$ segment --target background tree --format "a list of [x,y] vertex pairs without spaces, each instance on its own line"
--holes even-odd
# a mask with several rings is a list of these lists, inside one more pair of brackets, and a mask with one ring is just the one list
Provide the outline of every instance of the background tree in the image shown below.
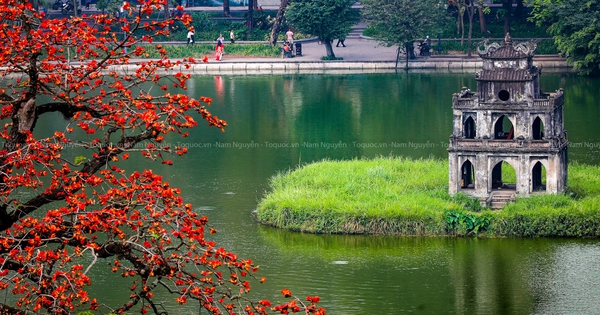
[[468,37],[468,41],[467,43],[468,47],[467,52],[467,56],[470,57],[472,56],[472,46],[473,24],[473,19],[475,14],[475,10],[474,1],[476,0],[468,0],[466,4],[466,8],[469,24]]
[[510,31],[510,23],[512,11],[513,4],[513,0],[502,0],[502,6],[504,14],[504,34],[509,33]]
[[600,2],[588,0],[584,1],[540,0],[532,1],[533,9],[531,20],[535,21],[538,25],[547,27],[548,33],[553,37],[558,49],[564,53],[567,57],[567,62],[573,64],[574,68],[584,75],[600,75],[600,32]]
[[107,11],[113,13],[117,13],[122,5],[122,1],[120,0],[97,0],[96,4],[96,8],[100,10],[103,14]]
[[444,24],[442,20],[446,19],[445,8],[441,1],[433,0],[414,1],[408,0],[368,0],[360,2],[364,5],[363,12],[364,18],[369,22],[369,26],[373,32],[375,38],[387,46],[398,45],[397,61],[402,50],[406,51],[406,64],[405,68],[408,69],[408,62],[409,58],[414,57],[414,48],[413,44],[415,40],[425,38],[426,35],[436,31]]
[[[241,259],[204,236],[215,231],[183,199],[178,188],[173,187],[150,169],[127,172],[122,163],[132,154],[168,165],[172,164],[170,157],[185,154],[186,148],[164,144],[165,137],[186,136],[187,130],[196,126],[199,120],[223,130],[225,122],[207,111],[206,106],[212,101],[204,96],[197,99],[171,90],[185,90],[190,75],[178,72],[196,61],[192,59],[170,61],[161,45],[153,46],[163,58],[130,65],[130,58],[145,57],[146,50],[139,42],[152,42],[152,36],[166,33],[173,20],[141,22],[164,3],[150,0],[135,9],[126,2],[124,9],[129,18],[114,19],[105,14],[82,18],[49,19],[37,13],[28,0],[4,0],[0,10],[0,46],[0,98],[3,146],[0,150],[0,288],[4,297],[0,303],[0,314],[71,314],[84,307],[104,313],[145,312],[167,314],[162,304],[165,297],[154,299],[155,290],[173,294],[173,300],[182,304],[192,300],[212,314],[233,313],[304,312],[323,315],[323,310],[315,307],[318,297],[296,298],[285,288],[282,293],[290,301],[273,307],[265,300],[251,301],[247,296],[257,268],[250,259]],[[87,272],[101,266],[130,280],[130,294],[110,305],[98,297],[90,296],[87,289],[97,281]],[[54,123],[55,130],[35,128],[42,122],[63,120],[66,128]],[[186,27],[192,22],[188,14],[179,18]],[[79,152],[77,157],[70,157],[67,147]]]
[[457,0],[453,2],[457,9],[457,16],[456,23],[457,29],[456,34],[460,34],[461,42],[460,40],[462,46],[464,39],[465,28],[464,25],[464,15],[466,11],[467,4],[470,0]]
[[514,15],[517,20],[519,20],[523,18],[524,8],[524,1],[522,0],[516,0],[516,4],[515,11]]
[[484,0],[477,0],[477,7],[481,33],[483,34],[490,33],[487,29],[485,17],[485,14],[488,14],[490,11],[489,7],[484,6],[483,1]]
[[275,46],[276,44],[281,25],[283,21],[286,9],[290,2],[290,0],[281,0],[279,8],[272,26],[269,41],[272,46]]
[[335,55],[332,46],[333,39],[345,38],[350,32],[353,25],[357,22],[358,12],[351,8],[354,1],[350,0],[302,0],[304,1],[293,2],[289,5],[286,14],[288,21],[298,30],[303,33],[315,36],[325,45],[328,58],[334,59]]
[[223,0],[223,14],[225,17],[229,17],[231,16],[230,9],[230,5],[229,0]]

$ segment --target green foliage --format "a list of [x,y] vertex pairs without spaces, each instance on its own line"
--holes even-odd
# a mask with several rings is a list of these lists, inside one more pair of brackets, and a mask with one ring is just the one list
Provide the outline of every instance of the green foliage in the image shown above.
[[386,158],[372,160],[356,160],[344,162],[325,161],[309,165],[292,172],[278,175],[270,181],[274,191],[264,198],[258,206],[257,218],[263,223],[296,230],[327,233],[413,234],[434,234],[445,229],[443,214],[436,209],[460,209],[460,205],[452,201],[447,192],[447,165],[444,170],[444,162],[435,160],[414,160]]
[[314,35],[324,42],[339,38],[345,38],[350,32],[352,27],[357,21],[358,13],[350,7],[355,1],[347,0],[306,0],[308,1],[293,2],[289,5],[286,11],[286,17],[291,24],[301,32]]
[[[253,56],[258,57],[281,57],[281,47],[278,46],[274,47],[264,44],[225,44],[224,51],[226,55]],[[192,45],[162,45],[170,58],[194,58],[199,60],[206,56],[212,57],[215,50],[215,45],[211,44],[196,44]],[[147,58],[151,58],[155,59],[161,57],[156,49],[147,49],[148,54]]]
[[531,20],[536,22],[540,26],[548,26],[548,33],[553,36],[559,50],[568,57],[568,62],[574,65],[574,68],[584,75],[600,75],[600,36],[597,35],[600,28],[600,2],[596,1],[573,1],[551,0],[535,0],[533,3],[533,11]]
[[269,45],[263,44],[230,44],[225,46],[227,50],[226,52],[229,54],[245,56],[268,57],[281,57],[281,46],[276,46],[274,47]]
[[478,233],[483,232],[489,229],[491,220],[490,216],[482,215],[476,215],[472,213],[467,213],[455,210],[451,210],[446,212],[445,216],[445,220],[450,230],[454,230],[457,234],[461,234],[468,235],[473,234],[477,235]]
[[447,16],[440,3],[436,0],[413,1],[409,0],[394,0],[390,1],[380,0],[367,0],[360,2],[364,5],[363,12],[363,16],[370,24],[370,35],[388,45],[403,45],[423,38],[445,24],[444,21]]
[[[233,30],[237,40],[262,41],[268,41],[269,34],[273,19],[266,10],[254,12],[253,17],[254,25],[252,33],[250,35],[245,20],[223,19],[220,15],[213,12],[204,12],[194,11],[190,13],[193,21],[192,25],[196,31],[196,41],[215,41],[221,33],[227,41],[228,35],[230,30]],[[181,22],[176,22],[170,28],[171,33],[168,37],[166,36],[155,38],[155,40],[167,41],[178,40],[185,40],[187,35],[187,29],[183,26]],[[302,34],[296,34],[295,38],[302,38]]]
[[538,43],[536,52],[537,54],[554,55],[559,54],[559,51],[556,44],[553,40],[546,39],[544,40],[540,40]]
[[448,165],[446,161],[430,160],[413,160],[398,158],[381,158],[373,160],[325,161],[309,165],[275,176],[271,181],[272,191],[259,202],[256,218],[262,223],[287,229],[315,233],[433,235],[521,236],[600,237],[600,167],[574,164],[569,166],[569,193],[556,195],[536,194],[526,198],[519,198],[501,210],[492,211],[479,205],[479,200],[460,194],[453,197],[448,195],[447,178]]
[[83,163],[87,160],[87,157],[83,156],[77,156],[74,161],[75,166],[76,165],[79,165]]
[[483,208],[480,203],[479,200],[462,193],[458,193],[453,197],[453,201],[461,205],[461,208],[465,210],[475,212],[479,212],[483,210]]
[[274,17],[271,17],[269,11],[264,10],[260,10],[258,11],[254,11],[253,14],[253,20],[254,24],[253,31],[260,30],[266,31],[270,31],[270,30],[272,26]]
[[[467,54],[468,44],[466,40],[462,45],[459,40],[442,40],[441,45],[442,50],[441,54],[458,53]],[[539,40],[536,52],[537,55],[555,55],[559,53],[559,52],[553,40],[549,39]],[[480,43],[479,39],[472,41],[472,51],[476,52],[477,45]],[[432,44],[432,48],[435,53],[437,53],[437,40],[433,38]]]
[[122,2],[118,0],[97,0],[96,4],[96,8],[100,10],[103,12],[107,11],[110,12],[117,12],[122,4]]

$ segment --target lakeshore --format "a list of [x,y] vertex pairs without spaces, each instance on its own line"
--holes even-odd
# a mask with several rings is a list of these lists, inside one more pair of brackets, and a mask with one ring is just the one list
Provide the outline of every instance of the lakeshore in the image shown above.
[[[326,55],[325,46],[314,39],[295,41],[301,45],[302,54],[291,58],[255,57],[228,55],[227,46],[231,44],[225,44],[225,52],[221,61],[216,61],[213,55],[208,55],[208,62],[199,62],[189,67],[182,67],[173,71],[189,73],[195,75],[219,75],[286,74],[304,74],[337,72],[350,73],[386,73],[404,70],[406,61],[402,58],[396,62],[396,46],[386,47],[371,39],[362,37],[346,39],[346,47],[333,47],[336,57],[343,58],[339,60],[320,60]],[[475,52],[473,56],[461,55],[443,55],[421,56],[408,61],[408,71],[427,71],[474,72],[483,66],[482,60]],[[572,72],[572,66],[568,65],[565,58],[553,55],[536,55],[533,60],[535,65],[543,71],[549,71]],[[135,69],[135,64],[114,66],[121,70],[126,71]],[[135,63],[141,60],[131,60]],[[243,45],[244,41],[238,43]]]

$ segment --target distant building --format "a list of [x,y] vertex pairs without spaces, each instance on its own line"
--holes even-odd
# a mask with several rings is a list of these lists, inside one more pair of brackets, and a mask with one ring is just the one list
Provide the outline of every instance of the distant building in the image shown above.
[[[537,45],[533,42],[513,43],[508,33],[502,44],[484,42],[478,49],[479,56],[483,59],[483,69],[476,74],[477,92],[472,92],[464,86],[461,92],[453,94],[453,129],[448,150],[449,154],[449,193],[453,195],[460,192],[480,198],[482,204],[499,207],[516,196],[528,196],[535,192],[558,193],[565,191],[567,180],[567,151],[568,141],[563,122],[563,108],[564,100],[562,88],[550,94],[542,92],[539,83],[541,71],[533,65],[533,58]],[[512,181],[502,177],[512,172],[516,175]]]

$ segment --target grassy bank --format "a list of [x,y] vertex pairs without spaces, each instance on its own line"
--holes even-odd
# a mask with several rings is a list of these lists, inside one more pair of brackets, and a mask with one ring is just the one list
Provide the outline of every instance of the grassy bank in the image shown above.
[[569,191],[562,195],[538,195],[526,198],[519,198],[516,203],[507,205],[501,212],[479,207],[479,202],[460,194],[452,198],[447,192],[448,172],[447,161],[435,160],[412,160],[400,158],[379,158],[374,160],[324,161],[308,165],[293,171],[276,175],[271,182],[271,190],[258,205],[257,218],[261,223],[290,230],[317,233],[384,234],[419,235],[464,235],[521,236],[600,237],[600,168],[586,165],[569,165]]
[[[225,45],[224,52],[225,57],[228,55],[244,56],[259,57],[281,57],[281,46],[272,46],[259,43],[253,44],[228,44]],[[200,60],[205,56],[212,58],[214,57],[215,49],[215,44],[196,44],[192,45],[161,45],[166,51],[168,56],[175,59],[192,57]],[[141,45],[146,48],[148,54],[145,58],[159,59],[160,55],[153,45]]]

